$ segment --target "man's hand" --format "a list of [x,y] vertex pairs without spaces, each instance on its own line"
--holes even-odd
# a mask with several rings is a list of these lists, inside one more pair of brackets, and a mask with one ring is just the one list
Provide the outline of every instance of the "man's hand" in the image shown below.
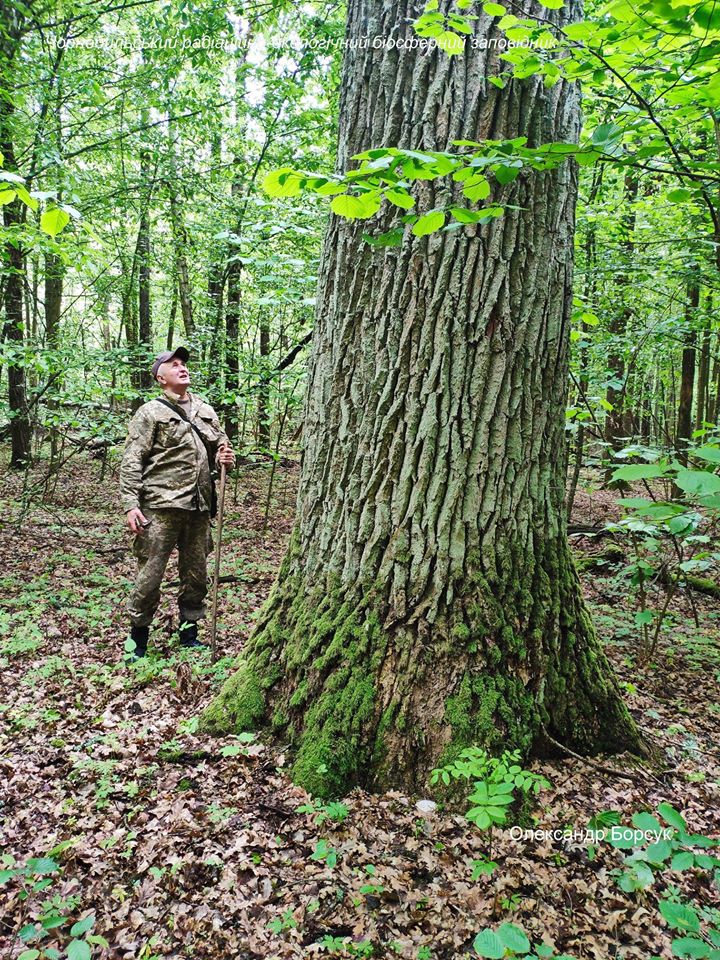
[[134,534],[141,535],[143,534],[145,525],[149,522],[142,512],[139,508],[134,508],[126,513],[126,520],[129,530]]
[[217,462],[231,468],[235,467],[235,454],[231,447],[227,444],[223,444],[219,446],[216,458]]

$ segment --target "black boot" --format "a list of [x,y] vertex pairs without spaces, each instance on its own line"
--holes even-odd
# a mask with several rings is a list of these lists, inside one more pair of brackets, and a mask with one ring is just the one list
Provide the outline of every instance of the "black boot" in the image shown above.
[[130,639],[135,643],[135,649],[131,656],[136,659],[146,656],[149,637],[149,626],[138,626],[132,625],[130,633]]
[[197,623],[183,623],[179,630],[180,645],[185,648],[200,647],[203,645],[198,638],[198,630]]

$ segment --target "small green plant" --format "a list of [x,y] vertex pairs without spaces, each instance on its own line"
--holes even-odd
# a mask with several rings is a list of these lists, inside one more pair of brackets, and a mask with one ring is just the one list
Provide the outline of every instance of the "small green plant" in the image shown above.
[[[32,915],[37,918],[25,923],[18,932],[19,939],[28,947],[20,955],[19,960],[59,960],[64,955],[70,960],[91,960],[91,945],[98,945],[108,949],[109,943],[102,935],[92,933],[95,923],[94,913],[77,920],[72,915],[77,910],[81,899],[77,894],[66,897],[54,895],[42,901],[33,910]],[[17,902],[24,904],[35,895],[48,889],[62,869],[59,863],[51,857],[31,858],[23,865],[17,865],[11,855],[4,855],[0,861],[4,866],[0,871],[0,886],[15,882]],[[57,946],[42,942],[52,940]]]
[[554,958],[554,960],[575,960],[575,958],[565,954],[556,956],[551,948],[543,944],[532,947],[528,938],[520,926],[510,923],[504,923],[498,929],[487,928],[479,932],[475,938],[473,945],[475,951],[478,956],[492,960],[501,960],[501,958],[528,958],[528,960],[544,960],[544,958]]
[[[637,600],[635,623],[641,634],[643,663],[647,663],[655,653],[663,626],[669,615],[669,607],[680,586],[687,585],[692,577],[717,569],[720,554],[709,549],[720,519],[720,476],[712,472],[720,462],[720,447],[709,445],[688,449],[688,454],[713,470],[690,468],[677,461],[664,458],[661,451],[639,446],[628,447],[616,454],[619,458],[640,457],[646,462],[624,464],[613,471],[612,481],[644,482],[648,496],[622,498],[617,501],[626,512],[619,521],[606,524],[606,529],[627,540],[633,557],[622,572],[636,590]],[[665,584],[665,597],[656,609],[651,609],[649,586],[653,579]],[[664,499],[657,496],[647,481],[664,484],[666,495]],[[682,493],[684,503],[671,498]]]
[[337,864],[338,856],[337,851],[330,847],[325,839],[320,839],[315,848],[310,858],[311,860],[320,862],[325,861],[326,865],[332,869]]
[[296,812],[315,815],[315,822],[318,827],[327,820],[339,823],[343,822],[347,817],[349,813],[348,807],[343,803],[339,801],[332,801],[328,803],[318,803],[312,800],[310,803],[301,805],[296,808]]
[[653,885],[656,873],[669,867],[671,871],[679,873],[695,868],[713,870],[720,867],[720,859],[708,853],[696,851],[708,850],[720,845],[719,841],[688,832],[686,821],[679,812],[668,803],[659,803],[657,810],[665,825],[655,816],[646,812],[633,814],[631,827],[617,825],[609,826],[604,837],[612,846],[620,850],[632,850],[624,858],[624,869],[612,871],[619,885],[625,892],[647,889]]
[[207,813],[209,818],[215,825],[223,825],[234,815],[238,812],[236,807],[223,807],[213,802],[208,806]]
[[220,755],[224,757],[234,757],[240,755],[248,756],[247,745],[251,743],[255,740],[255,734],[248,732],[241,732],[233,738],[236,742],[228,744],[221,748]]
[[282,933],[288,930],[297,928],[297,923],[291,909],[287,909],[281,918],[275,918],[267,924],[268,927],[273,933],[278,934]]
[[[661,900],[659,904],[659,911],[669,927],[683,935],[674,938],[671,945],[673,956],[680,958],[708,958],[708,960],[720,960],[720,910],[712,908],[702,908],[698,910],[675,895],[674,899],[669,898]],[[704,928],[700,921],[705,921]]]
[[471,867],[472,867],[471,878],[473,882],[477,881],[481,876],[490,876],[498,866],[497,862],[484,857],[472,860]]
[[453,763],[432,771],[430,783],[435,786],[439,781],[448,786],[452,780],[464,779],[473,781],[474,789],[467,799],[473,805],[466,814],[467,819],[473,822],[483,831],[496,824],[505,824],[508,820],[508,807],[517,799],[516,790],[525,795],[538,793],[551,785],[545,778],[522,768],[520,764],[521,756],[520,751],[505,751],[500,758],[491,757],[484,749],[473,747],[463,750]]
[[316,944],[330,953],[348,952],[351,956],[362,957],[372,957],[374,950],[373,945],[371,941],[364,941],[354,942],[348,937],[338,937],[330,935],[326,935]]
[[522,899],[521,895],[517,893],[513,893],[508,896],[501,899],[500,901],[500,905],[503,910],[508,911],[515,909],[521,903]]

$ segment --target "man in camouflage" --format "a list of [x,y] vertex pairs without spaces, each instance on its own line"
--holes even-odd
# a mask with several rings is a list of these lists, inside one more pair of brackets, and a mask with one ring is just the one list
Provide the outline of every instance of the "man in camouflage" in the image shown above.
[[134,534],[133,552],[138,564],[137,576],[128,605],[136,657],[146,655],[149,628],[160,601],[160,586],[171,551],[178,547],[180,584],[178,599],[180,622],[180,638],[182,646],[199,646],[196,622],[204,616],[204,602],[207,591],[207,557],[211,549],[210,516],[212,497],[211,464],[220,463],[232,468],[235,462],[234,453],[212,407],[189,392],[188,351],[183,347],[158,354],[151,370],[163,390],[163,396],[149,401],[139,408],[131,420],[120,472],[121,499],[129,530]]

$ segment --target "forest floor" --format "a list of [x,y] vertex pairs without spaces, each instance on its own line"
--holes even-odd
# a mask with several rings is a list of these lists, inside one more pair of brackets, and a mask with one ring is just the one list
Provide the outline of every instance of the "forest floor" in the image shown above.
[[[298,469],[288,465],[277,472],[267,528],[263,518],[268,482],[267,468],[243,468],[229,500],[222,573],[235,579],[221,586],[220,627],[221,660],[212,666],[207,651],[180,651],[172,638],[172,586],[166,591],[147,659],[131,666],[123,660],[124,603],[133,569],[111,462],[102,478],[99,460],[77,458],[40,503],[41,465],[28,475],[34,505],[22,515],[23,477],[6,474],[3,480],[0,604],[0,798],[4,822],[0,850],[0,954],[9,957],[129,958],[180,957],[205,958],[394,957],[441,960],[475,956],[473,940],[482,929],[512,922],[534,942],[579,958],[670,958],[673,932],[658,911],[659,900],[683,898],[696,906],[676,925],[693,933],[698,917],[706,936],[714,897],[709,871],[682,859],[653,871],[619,883],[628,851],[575,839],[516,839],[509,827],[495,828],[492,843],[461,815],[423,803],[397,792],[373,796],[356,789],[337,808],[301,813],[311,799],[286,776],[284,754],[251,738],[214,739],[196,734],[197,716],[226,676],[271,585],[291,529]],[[696,628],[688,596],[677,597],[651,665],[639,668],[633,600],[621,566],[606,563],[582,574],[589,604],[635,719],[664,754],[664,768],[642,769],[623,756],[601,760],[611,771],[572,757],[531,765],[551,782],[533,808],[535,830],[585,829],[593,816],[616,810],[623,824],[664,802],[681,811],[692,834],[718,837],[720,769],[717,739],[720,601],[699,594],[693,597],[700,626]],[[579,491],[574,523],[601,524],[616,511],[613,493]],[[573,537],[580,557],[603,549],[592,537]],[[474,862],[490,853],[498,867],[473,880]],[[178,578],[173,564],[166,579]]]

